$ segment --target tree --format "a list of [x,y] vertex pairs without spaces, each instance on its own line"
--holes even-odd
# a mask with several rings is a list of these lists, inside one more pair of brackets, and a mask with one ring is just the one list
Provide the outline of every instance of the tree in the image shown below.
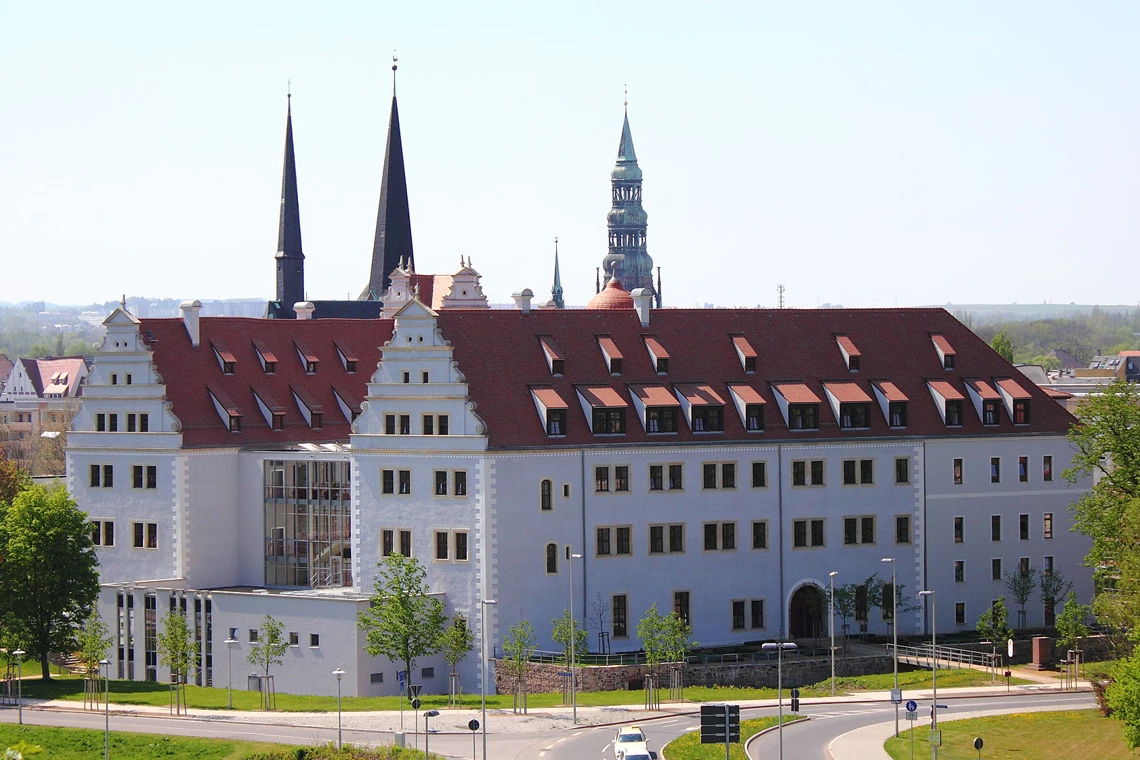
[[[288,642],[283,635],[283,625],[269,614],[266,614],[258,634],[257,640],[250,648],[247,658],[248,662],[264,671],[266,682],[263,693],[265,709],[270,709],[273,691],[269,689],[268,682],[271,666],[281,666],[283,662],[283,657],[289,646]],[[170,615],[166,620],[170,623]]]
[[[1057,600],[1063,598],[1073,586],[1072,582],[1067,580],[1059,568],[1054,568],[1053,570],[1042,572],[1039,579],[1041,592],[1040,598],[1050,616]],[[1053,622],[1047,619],[1045,623],[1050,624]]]
[[[570,662],[571,622],[569,611],[564,609],[561,616],[551,621],[553,627],[552,634],[553,641],[561,647],[566,664]],[[588,653],[588,633],[583,627],[575,621],[573,633],[575,642],[574,652],[577,659]]]
[[100,661],[104,659],[113,641],[106,624],[101,619],[96,611],[93,611],[77,634],[77,650],[88,676],[92,676],[100,669]]
[[5,620],[11,637],[40,661],[43,681],[50,680],[49,655],[53,652],[72,652],[77,648],[76,635],[79,622],[88,619],[99,591],[98,560],[92,544],[87,518],[62,486],[45,487],[34,484],[19,492],[0,518],[0,584],[0,618]]
[[[180,707],[185,707],[185,684],[189,675],[196,669],[199,659],[199,654],[184,613],[178,610],[171,610],[164,619],[163,630],[158,636],[157,649],[159,660],[170,669],[175,696],[176,714]],[[266,632],[264,638],[259,635],[259,641],[251,650],[249,662],[265,666],[267,676],[270,664],[281,665],[281,657],[284,653],[286,644],[282,641],[275,655],[276,659],[270,663],[269,659],[273,652],[265,648],[270,646],[274,636],[281,640],[281,625],[267,615],[264,627]],[[255,663],[253,652],[262,646]],[[270,621],[276,625],[276,631],[271,627]]]
[[441,644],[444,659],[449,664],[452,688],[452,697],[458,702],[461,698],[461,691],[459,687],[459,677],[455,667],[472,651],[474,643],[474,635],[463,616],[456,613],[451,624],[442,635]]
[[1026,625],[1026,619],[1025,606],[1037,587],[1037,570],[1031,566],[1025,571],[1005,572],[1004,577],[1006,587],[1009,591],[1012,599],[1019,604],[1018,617],[1018,629],[1024,629]]
[[997,332],[994,336],[991,342],[991,347],[1011,364],[1014,360],[1014,348],[1012,342],[1004,332]]
[[609,606],[600,592],[598,592],[591,606],[592,612],[591,620],[596,626],[598,631],[599,647],[599,652],[603,654],[609,654],[608,642],[603,634],[606,630],[606,624],[609,614]]
[[522,713],[527,714],[527,702],[526,679],[530,666],[530,660],[537,649],[537,643],[533,626],[526,619],[509,629],[503,646],[504,662],[509,673],[516,678],[516,686],[513,711],[518,712],[521,698]]
[[1140,649],[1136,649],[1129,657],[1118,662],[1112,673],[1112,682],[1107,686],[1106,701],[1113,717],[1123,721],[1123,737],[1130,750],[1135,750],[1140,744]]
[[416,659],[437,654],[441,650],[446,618],[441,601],[429,595],[425,569],[413,558],[394,553],[387,557],[380,563],[369,608],[359,614],[358,624],[366,633],[367,643],[365,649],[371,656],[383,656],[394,662],[402,662],[410,685]]
[[682,662],[688,651],[698,644],[694,641],[690,641],[691,629],[674,611],[665,616],[659,613],[655,602],[646,612],[638,623],[636,631],[642,642],[647,667],[654,675],[660,665],[671,662]]
[[843,636],[844,651],[846,651],[847,640],[848,620],[854,616],[857,610],[856,587],[851,584],[845,584],[834,588],[832,596],[832,606],[835,612],[839,614],[842,622],[841,629]]
[[2,511],[11,505],[17,494],[29,487],[32,482],[27,472],[19,467],[17,463],[7,458],[2,450],[0,450],[0,518],[2,518]]
[[979,618],[976,625],[976,631],[984,638],[990,641],[992,646],[992,662],[996,665],[998,647],[1014,635],[1008,626],[1008,612],[1005,602],[1004,596],[1000,596]]
[[1070,590],[1061,613],[1057,618],[1056,623],[1057,639],[1059,644],[1066,649],[1078,647],[1080,640],[1089,636],[1089,630],[1085,622],[1090,614],[1090,606],[1078,604],[1075,592]]

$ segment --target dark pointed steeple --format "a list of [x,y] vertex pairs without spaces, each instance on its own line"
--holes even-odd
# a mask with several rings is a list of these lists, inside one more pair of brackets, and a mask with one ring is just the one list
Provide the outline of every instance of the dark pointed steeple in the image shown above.
[[279,237],[276,258],[276,299],[281,305],[281,311],[292,317],[294,303],[305,300],[304,277],[304,259],[299,218],[299,204],[291,118],[291,94],[288,95],[287,118],[279,224]]
[[653,261],[647,251],[647,216],[642,206],[642,172],[638,164],[628,119],[628,102],[626,108],[616,164],[611,174],[612,206],[607,218],[608,234],[608,251],[603,260],[602,269],[605,273],[604,284],[616,277],[629,291],[643,287],[654,292],[658,306],[661,301],[653,282]]
[[414,263],[408,194],[395,88],[396,59],[393,57],[393,92],[389,128],[383,170],[380,197],[369,281],[358,300],[377,300],[382,299],[388,287],[390,274],[403,260],[409,270],[414,270]]
[[555,307],[559,309],[565,308],[564,304],[563,291],[560,278],[560,274],[558,252],[558,238],[555,236],[555,251],[554,274],[554,280],[552,290],[552,301]]

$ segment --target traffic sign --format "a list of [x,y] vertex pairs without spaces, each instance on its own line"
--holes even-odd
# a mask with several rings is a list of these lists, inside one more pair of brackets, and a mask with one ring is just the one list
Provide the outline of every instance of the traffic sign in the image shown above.
[[397,677],[398,681],[401,691],[403,691],[405,687],[406,675],[406,671],[402,670],[397,670]]
[[905,705],[906,710],[909,712],[913,712],[917,710],[918,705],[915,700],[908,700]]
[[568,678],[571,676],[571,672],[567,671],[561,671],[557,673],[557,676],[563,678]]
[[417,698],[413,698],[411,702],[411,706],[413,707],[413,710],[419,710],[421,705],[421,701]]
[[974,749],[979,751],[983,748],[984,744],[982,737],[975,737],[973,744]]
[[1012,658],[1014,655],[1014,640],[1011,638],[1007,640],[1007,652],[1008,656]]
[[480,727],[480,721],[476,719],[472,719],[468,722],[467,726],[472,732],[477,731]]
[[408,688],[408,694],[411,699],[416,699],[420,694],[422,690],[423,686],[422,684],[411,684]]
[[701,743],[740,743],[740,726],[739,705],[701,705]]
[[930,735],[929,744],[936,746],[941,746],[942,742],[941,729],[937,730],[931,730]]
[[905,719],[909,721],[916,721],[918,718],[918,714],[916,711],[912,711],[908,710],[905,714]]
[[902,689],[893,688],[891,691],[891,702],[895,704],[900,704],[902,701]]

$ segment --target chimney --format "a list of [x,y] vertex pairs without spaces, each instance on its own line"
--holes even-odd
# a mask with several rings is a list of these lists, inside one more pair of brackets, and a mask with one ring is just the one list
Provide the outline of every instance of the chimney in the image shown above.
[[511,295],[517,307],[522,313],[529,313],[531,310],[531,302],[534,294],[528,287],[520,292],[517,292]]
[[648,327],[650,319],[650,312],[654,296],[652,290],[645,288],[638,288],[633,290],[630,294],[633,300],[635,308],[640,319],[642,327]]
[[315,311],[315,306],[312,302],[304,301],[302,302],[294,303],[294,312],[295,310],[297,320],[311,320]]
[[200,337],[199,314],[203,304],[197,299],[184,301],[180,305],[180,309],[186,330],[190,339],[192,347],[198,347],[200,344]]

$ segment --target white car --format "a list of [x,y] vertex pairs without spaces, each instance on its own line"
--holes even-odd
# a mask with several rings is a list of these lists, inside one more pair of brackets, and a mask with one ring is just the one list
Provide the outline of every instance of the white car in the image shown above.
[[657,753],[649,750],[645,742],[626,742],[614,751],[619,760],[657,760]]
[[615,750],[619,749],[624,745],[631,743],[638,743],[643,744],[648,740],[640,727],[636,725],[618,727],[614,742]]

